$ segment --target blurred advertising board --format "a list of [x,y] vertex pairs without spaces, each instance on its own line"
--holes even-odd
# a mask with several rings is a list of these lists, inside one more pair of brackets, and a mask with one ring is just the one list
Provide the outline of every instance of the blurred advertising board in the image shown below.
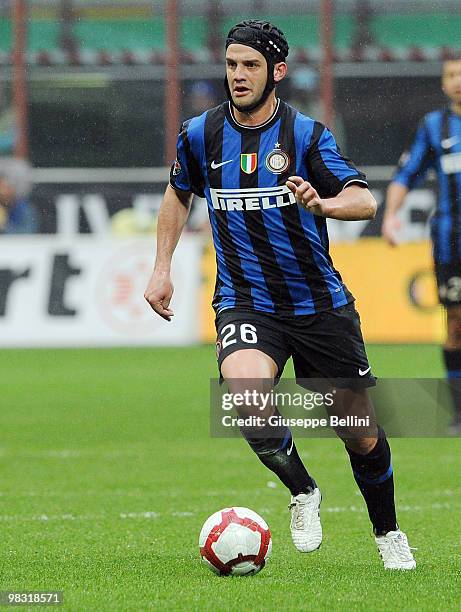
[[41,233],[52,234],[102,234],[112,231],[115,216],[124,211],[133,210],[137,227],[133,230],[140,231],[148,230],[149,221],[156,218],[168,178],[168,169],[159,168],[143,169],[130,168],[98,169],[56,168],[52,169],[34,169],[33,174],[34,187],[30,199],[39,212]]
[[395,248],[388,246],[383,239],[375,238],[368,238],[353,244],[344,243],[332,245],[331,252],[335,266],[340,272],[344,281],[356,298],[356,302],[361,318],[363,335],[368,342],[385,343],[403,343],[407,342],[424,343],[441,343],[444,332],[444,320],[443,309],[439,306],[433,269],[430,242],[426,241],[402,244]]
[[[331,253],[335,266],[340,272],[344,281],[355,296],[362,323],[362,330],[366,341],[378,343],[438,343],[442,340],[444,327],[443,311],[438,304],[435,281],[432,271],[431,249],[428,241],[401,244],[398,248],[391,248],[380,238],[364,238],[352,243],[338,243],[331,246]],[[215,277],[215,259],[211,244],[205,253],[203,264],[204,289],[202,296],[202,333],[204,341],[215,342],[214,315],[210,305],[214,289]]]
[[[49,168],[33,170],[34,187],[30,198],[39,213],[41,233],[66,235],[87,234],[102,236],[108,233],[122,234],[141,232],[151,232],[155,223],[169,175],[169,168]],[[383,212],[383,203],[388,183],[392,176],[393,168],[388,166],[364,168],[378,204],[378,212],[374,220],[347,222],[328,220],[330,242],[352,241],[366,237],[379,236]],[[410,192],[401,211],[402,227],[400,238],[402,242],[423,240],[429,237],[428,220],[436,204],[437,196],[434,181],[429,180],[424,187]],[[200,229],[206,223],[207,213],[205,200],[194,198],[188,225],[189,229]]]
[[180,289],[173,297],[174,322],[169,323],[154,314],[142,296],[152,269],[155,250],[154,239],[146,238],[115,239],[78,236],[72,238],[58,237],[15,237],[3,236],[0,240],[0,347],[44,347],[185,345],[200,341],[196,318],[200,287],[200,262],[202,250],[202,240],[196,237],[184,236],[177,248],[173,268],[173,284]]

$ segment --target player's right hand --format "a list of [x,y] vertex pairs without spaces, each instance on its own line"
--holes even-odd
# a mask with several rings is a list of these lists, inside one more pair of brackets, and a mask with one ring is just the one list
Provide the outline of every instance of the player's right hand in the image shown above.
[[170,321],[174,313],[169,307],[170,302],[173,294],[174,288],[169,274],[158,273],[154,271],[149,281],[144,293],[144,297],[154,311],[160,316],[167,321]]
[[385,215],[382,225],[381,231],[382,235],[387,242],[392,246],[398,246],[398,233],[401,228],[401,222],[397,215]]
[[294,195],[298,203],[313,214],[324,216],[323,201],[319,196],[316,190],[310,183],[299,176],[290,176],[286,183],[286,185]]

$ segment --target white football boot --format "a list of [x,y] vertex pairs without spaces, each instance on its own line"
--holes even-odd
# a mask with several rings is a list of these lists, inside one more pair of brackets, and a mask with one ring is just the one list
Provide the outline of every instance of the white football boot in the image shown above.
[[314,551],[319,548],[322,542],[322,528],[320,520],[319,511],[321,500],[321,495],[320,491],[317,487],[311,492],[306,494],[302,493],[296,496],[292,496],[289,508],[291,512],[291,519],[290,528],[293,542],[298,551],[306,553]]
[[399,530],[389,532],[383,536],[375,536],[375,540],[378,548],[379,553],[383,561],[385,569],[398,570],[411,570],[416,568],[416,562],[411,551],[417,549],[409,547],[407,536]]

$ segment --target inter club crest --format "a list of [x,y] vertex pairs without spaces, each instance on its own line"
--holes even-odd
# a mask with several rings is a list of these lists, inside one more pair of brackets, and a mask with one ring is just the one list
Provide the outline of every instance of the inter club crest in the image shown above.
[[290,163],[290,158],[287,153],[280,148],[282,146],[277,142],[274,149],[267,155],[265,162],[266,168],[271,172],[275,174],[280,174],[284,172],[289,167]]
[[256,170],[257,166],[257,153],[251,153],[249,154],[241,154],[241,170],[247,174],[252,174]]

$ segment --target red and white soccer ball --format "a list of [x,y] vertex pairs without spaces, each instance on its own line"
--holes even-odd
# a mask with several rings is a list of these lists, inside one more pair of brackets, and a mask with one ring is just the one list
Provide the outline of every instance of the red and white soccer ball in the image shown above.
[[245,507],[234,507],[220,510],[209,517],[202,527],[199,538],[199,544],[202,561],[214,572],[220,575],[244,575],[255,574],[261,570],[270,556],[272,548],[272,539],[268,524],[255,512]]

